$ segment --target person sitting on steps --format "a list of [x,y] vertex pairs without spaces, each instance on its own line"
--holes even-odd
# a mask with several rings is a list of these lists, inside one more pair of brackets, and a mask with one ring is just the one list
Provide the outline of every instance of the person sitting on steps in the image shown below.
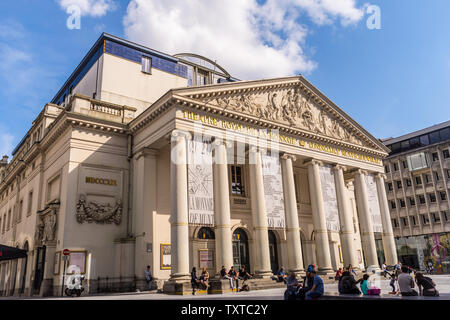
[[201,284],[203,285],[206,290],[207,290],[209,286],[208,281],[209,283],[209,277],[210,277],[208,272],[205,266],[204,268],[203,266],[202,273],[199,279]]
[[344,294],[359,294],[361,293],[359,289],[357,287],[357,282],[354,278],[353,275],[351,275],[349,271],[345,271],[338,286],[339,293]]

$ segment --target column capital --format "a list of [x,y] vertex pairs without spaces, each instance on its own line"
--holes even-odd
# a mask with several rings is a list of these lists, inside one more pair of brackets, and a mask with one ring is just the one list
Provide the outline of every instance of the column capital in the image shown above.
[[339,164],[335,164],[333,167],[333,169],[337,171],[342,170],[343,172],[347,171],[347,167],[343,165]]
[[148,157],[146,156],[154,157],[158,155],[159,151],[159,150],[151,148],[145,147],[141,149],[134,154],[135,160],[139,160],[142,157]]
[[387,179],[387,178],[386,174],[382,173],[378,173],[374,176],[377,178],[383,179]]
[[179,137],[183,137],[187,140],[190,140],[192,137],[191,133],[187,131],[176,129],[175,128],[172,132],[167,135],[167,139],[171,141]]
[[292,161],[296,161],[297,157],[295,155],[287,153],[283,153],[281,156],[281,159],[286,160],[291,159]]
[[213,146],[216,146],[225,145],[226,148],[231,148],[233,147],[233,143],[230,141],[215,137],[213,137],[213,143],[212,141]]
[[257,153],[257,152],[266,154],[267,153],[267,149],[259,146],[251,145],[247,145],[249,146],[247,151],[245,152],[247,155],[253,153]]
[[367,170],[359,169],[358,169],[354,171],[356,172],[354,173],[362,175],[367,175],[369,174]]
[[319,160],[315,159],[312,159],[308,161],[304,161],[303,164],[309,166],[316,165],[323,166],[323,162]]

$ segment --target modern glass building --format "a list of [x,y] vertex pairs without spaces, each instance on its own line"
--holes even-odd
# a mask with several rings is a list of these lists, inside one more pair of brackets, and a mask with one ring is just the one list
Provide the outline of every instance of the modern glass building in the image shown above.
[[403,263],[422,270],[431,262],[438,273],[450,273],[450,199],[449,195],[450,181],[450,120],[443,123],[395,138],[386,139],[382,142],[391,150],[390,155],[384,161],[386,180],[386,189],[399,260]]

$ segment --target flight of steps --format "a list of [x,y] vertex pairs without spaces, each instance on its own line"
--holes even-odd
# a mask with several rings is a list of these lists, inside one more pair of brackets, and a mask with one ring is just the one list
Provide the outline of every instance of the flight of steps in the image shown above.
[[[261,290],[279,288],[285,288],[286,286],[287,285],[283,282],[278,282],[269,278],[270,279],[250,279],[245,281],[251,291],[257,290]],[[241,286],[241,282],[239,285]]]

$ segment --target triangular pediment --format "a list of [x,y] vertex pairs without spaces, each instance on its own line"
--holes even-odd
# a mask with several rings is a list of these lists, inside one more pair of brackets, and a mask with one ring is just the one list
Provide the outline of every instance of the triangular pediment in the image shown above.
[[318,90],[302,77],[291,77],[279,79],[255,81],[244,81],[233,83],[202,87],[194,87],[186,89],[177,89],[173,93],[180,97],[185,97],[226,112],[233,112],[258,118],[258,120],[271,122],[308,132],[315,136],[327,137],[357,146],[368,148],[383,153],[387,153],[387,148],[332,102]]

